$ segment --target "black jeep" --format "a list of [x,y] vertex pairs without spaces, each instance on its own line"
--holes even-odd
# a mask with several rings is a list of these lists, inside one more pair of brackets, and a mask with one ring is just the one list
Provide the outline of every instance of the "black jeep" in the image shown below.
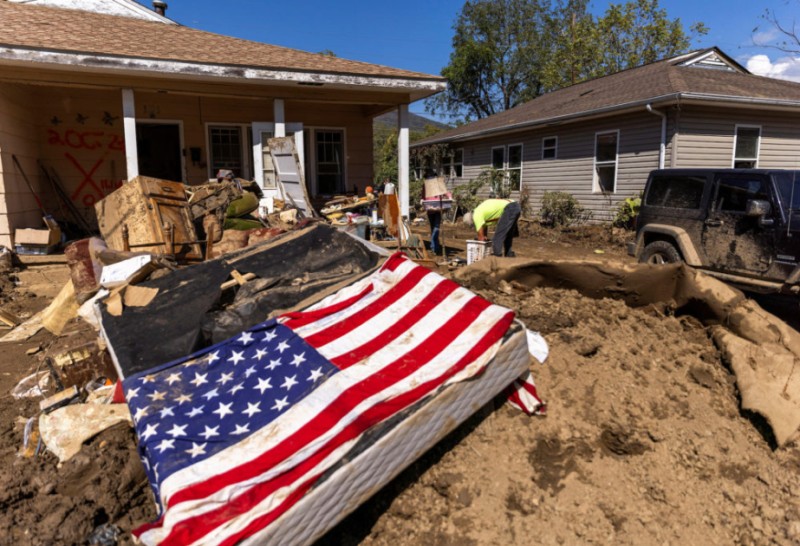
[[722,279],[755,291],[768,292],[799,292],[800,285],[800,171],[748,169],[663,169],[650,172],[637,221],[637,241],[629,245],[628,252],[641,262],[657,264],[683,261]]

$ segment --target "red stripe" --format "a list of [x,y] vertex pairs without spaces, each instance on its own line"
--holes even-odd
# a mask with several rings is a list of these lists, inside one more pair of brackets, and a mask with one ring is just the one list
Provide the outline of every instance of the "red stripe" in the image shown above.
[[347,299],[330,306],[311,311],[286,313],[280,317],[287,319],[284,324],[291,328],[295,329],[305,325],[316,321],[329,315],[340,311],[354,304],[373,291],[374,285],[370,282],[362,291]]
[[385,270],[394,271],[402,264],[406,262],[408,259],[406,255],[399,251],[395,251],[386,261],[381,268],[381,271]]
[[[433,273],[423,267],[416,267],[407,275],[384,294],[358,313],[347,317],[320,331],[306,337],[305,341],[316,348],[321,347],[348,334],[355,329],[368,322],[412,291],[424,277]],[[290,327],[295,327],[294,323],[286,323]]]
[[255,477],[284,460],[332,427],[354,407],[367,398],[375,394],[427,364],[430,359],[446,347],[490,304],[481,298],[473,296],[456,315],[425,341],[413,350],[387,366],[377,374],[372,375],[344,391],[324,410],[320,412],[293,434],[252,461],[212,477],[205,481],[176,492],[168,502],[169,507],[182,502],[204,498],[230,484]]
[[389,328],[376,333],[374,338],[358,347],[331,360],[334,365],[340,369],[345,369],[361,361],[389,344],[412,329],[414,325],[427,316],[429,312],[441,303],[460,287],[452,281],[443,280],[440,284],[419,303],[414,309],[410,310]]
[[[225,506],[212,512],[190,518],[176,525],[163,544],[184,544],[198,540],[233,517],[247,512],[279,488],[288,485],[297,480],[342,444],[357,437],[370,427],[416,402],[437,388],[445,381],[463,369],[485,352],[506,332],[513,319],[513,313],[509,313],[497,323],[456,363],[440,377],[419,385],[406,393],[385,401],[368,410],[338,434],[323,448],[295,467],[270,481],[255,485]],[[222,542],[222,544],[234,544],[268,525],[289,509],[313,484],[320,475],[316,475],[305,481],[279,505],[274,510],[251,521],[246,528]]]

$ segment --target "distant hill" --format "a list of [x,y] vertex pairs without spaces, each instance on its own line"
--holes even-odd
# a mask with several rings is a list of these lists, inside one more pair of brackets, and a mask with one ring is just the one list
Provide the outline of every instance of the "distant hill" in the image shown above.
[[[425,127],[431,125],[440,129],[447,129],[451,128],[449,125],[409,112],[409,127],[412,132],[419,131],[423,131]],[[397,127],[397,111],[392,111],[374,118],[373,124],[374,128],[383,127],[393,129]]]

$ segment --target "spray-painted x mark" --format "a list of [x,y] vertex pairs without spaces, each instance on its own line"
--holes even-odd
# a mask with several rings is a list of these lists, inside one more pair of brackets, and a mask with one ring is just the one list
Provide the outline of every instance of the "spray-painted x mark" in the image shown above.
[[78,170],[84,177],[83,181],[72,195],[71,200],[76,200],[87,184],[92,186],[96,192],[97,199],[102,199],[104,195],[101,189],[93,179],[95,173],[105,160],[107,154],[105,154],[95,162],[94,166],[87,172],[77,160],[69,152],[65,152],[65,156]]

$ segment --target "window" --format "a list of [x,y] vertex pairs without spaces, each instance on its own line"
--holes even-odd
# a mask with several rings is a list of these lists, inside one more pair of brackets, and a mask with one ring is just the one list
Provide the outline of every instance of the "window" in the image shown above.
[[615,193],[617,165],[618,147],[619,131],[614,132],[596,133],[594,171],[594,192]]
[[761,176],[755,177],[728,177],[720,178],[718,182],[717,196],[715,202],[715,209],[719,211],[732,212],[740,212],[742,213],[746,211],[747,201],[755,199],[760,200],[770,201],[770,197],[765,178]]
[[699,209],[700,207],[706,181],[705,177],[684,175],[658,175],[651,179],[645,200],[645,205],[671,208],[686,209]]
[[511,191],[519,191],[521,187],[522,159],[522,144],[508,145],[508,157],[506,170],[508,183]]
[[504,147],[498,147],[492,148],[492,167],[497,170],[504,171],[506,176],[506,181],[511,191],[519,191],[521,187],[522,161],[522,144],[515,144]]
[[542,139],[542,160],[548,160],[557,158],[557,137],[546,137]]
[[451,150],[451,153],[443,158],[443,166],[442,164],[441,174],[447,178],[461,178],[463,171],[463,149]]
[[737,126],[735,135],[733,167],[738,169],[741,168],[756,168],[758,163],[759,148],[760,142],[760,127],[746,126]]
[[786,171],[778,173],[772,175],[777,185],[780,197],[786,208],[795,211],[800,211],[800,171]]
[[[224,169],[231,170],[236,177],[250,178],[250,166],[244,151],[252,149],[249,143],[244,143],[243,131],[246,127],[239,125],[210,125],[208,129],[209,149],[209,167],[210,177],[214,177],[219,170]],[[249,130],[244,133],[249,135]]]
[[345,191],[344,176],[344,132],[340,130],[327,130],[317,129],[314,133],[316,186],[319,194],[333,194]]

